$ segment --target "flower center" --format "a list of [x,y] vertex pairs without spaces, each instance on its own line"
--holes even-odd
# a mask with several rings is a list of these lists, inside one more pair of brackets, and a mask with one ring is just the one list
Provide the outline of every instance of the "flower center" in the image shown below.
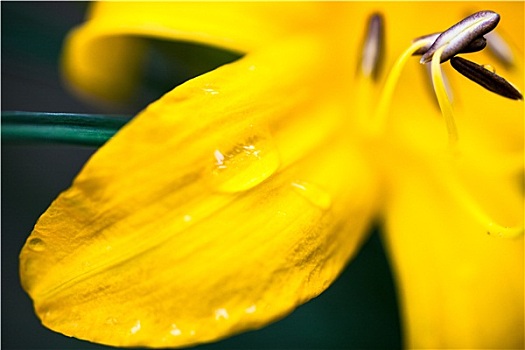
[[[454,197],[474,218],[484,226],[489,234],[506,237],[514,237],[523,235],[523,224],[516,227],[510,227],[498,224],[484,211],[476,200],[472,197],[453,170],[454,159],[458,153],[457,147],[459,138],[451,103],[446,88],[440,64],[450,59],[452,65],[458,72],[492,92],[511,99],[523,99],[522,94],[504,79],[485,67],[455,56],[460,53],[467,53],[483,50],[488,43],[483,36],[495,28],[499,21],[499,15],[491,11],[480,11],[464,19],[443,32],[416,38],[410,46],[401,54],[392,67],[387,77],[371,121],[362,121],[370,135],[374,137],[380,137],[384,136],[391,103],[396,85],[400,77],[403,68],[412,55],[422,55],[420,63],[425,64],[430,62],[430,69],[433,87],[447,130],[452,167],[448,171],[444,171],[443,178]],[[372,90],[372,79],[366,79],[374,76],[372,72],[377,72],[375,68],[381,64],[381,57],[373,53],[381,53],[382,41],[381,31],[376,28],[383,28],[380,15],[374,14],[370,19],[362,57],[361,72],[365,86],[363,90],[368,92]],[[361,97],[361,117],[370,115],[371,95]]]

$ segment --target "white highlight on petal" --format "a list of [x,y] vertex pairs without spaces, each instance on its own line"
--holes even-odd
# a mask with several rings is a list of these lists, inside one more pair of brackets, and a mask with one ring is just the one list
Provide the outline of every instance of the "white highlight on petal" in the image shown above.
[[257,308],[255,304],[254,304],[249,307],[245,309],[245,311],[247,314],[251,314],[255,312]]
[[118,320],[114,317],[108,317],[105,322],[105,324],[111,325],[115,325],[118,324]]
[[141,325],[140,320],[137,320],[137,321],[130,330],[130,331],[132,334],[136,334],[141,329]]
[[208,87],[205,88],[203,88],[203,91],[208,94],[212,95],[216,95],[220,92],[212,88]]
[[225,158],[223,154],[217,149],[214,151],[214,155],[216,160],[216,165],[220,167],[223,166],[224,166],[224,160]]
[[229,317],[229,315],[226,309],[224,308],[220,308],[216,310],[215,311],[215,319],[217,320],[224,319],[228,319]]
[[171,324],[171,327],[170,334],[174,336],[178,336],[182,334],[182,332],[175,324]]

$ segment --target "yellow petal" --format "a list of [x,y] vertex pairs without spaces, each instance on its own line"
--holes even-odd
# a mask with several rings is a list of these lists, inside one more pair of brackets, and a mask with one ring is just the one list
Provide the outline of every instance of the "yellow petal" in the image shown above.
[[327,26],[324,20],[333,9],[318,3],[301,4],[293,3],[277,3],[269,4],[259,3],[169,2],[98,2],[93,6],[87,22],[72,32],[66,41],[64,50],[63,67],[67,79],[75,89],[89,97],[117,101],[129,98],[138,84],[148,45],[146,38],[187,41],[212,45],[243,53],[258,48],[267,46],[280,38],[299,33],[326,31]]
[[67,191],[60,195],[38,222],[21,253],[21,275],[23,286],[33,298],[36,312],[47,327],[71,336],[117,346],[182,346],[212,340],[245,330],[259,327],[281,317],[327,288],[358,248],[375,209],[377,181],[351,139],[341,127],[345,113],[327,88],[332,77],[323,64],[331,54],[318,40],[295,38],[190,81],[166,95],[150,106],[93,156]]
[[[523,237],[512,239],[503,239],[487,234],[487,227],[477,221],[463,204],[464,198],[458,197],[452,184],[442,172],[451,170],[428,166],[429,172],[422,171],[423,167],[406,161],[404,168],[393,181],[386,214],[388,244],[393,261],[400,292],[401,307],[404,317],[406,344],[409,348],[522,349],[524,345],[524,294]],[[511,225],[523,225],[523,197],[516,177],[477,173],[471,173],[467,190],[496,220]]]

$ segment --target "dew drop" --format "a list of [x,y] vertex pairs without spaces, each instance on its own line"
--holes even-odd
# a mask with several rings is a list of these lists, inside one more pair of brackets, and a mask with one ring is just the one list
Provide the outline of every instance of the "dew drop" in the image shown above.
[[203,91],[204,91],[208,94],[212,95],[216,95],[220,93],[219,92],[210,88],[204,88]]
[[114,317],[108,317],[105,322],[105,324],[110,325],[114,325],[118,324],[118,320]]
[[288,215],[287,212],[280,210],[279,209],[276,213],[277,216],[282,217],[286,217]]
[[52,316],[52,312],[49,310],[45,310],[45,312],[43,312],[43,321],[47,320],[48,319]]
[[493,73],[496,73],[496,71],[495,67],[489,64],[486,64],[482,65],[482,67]]
[[219,93],[219,91],[214,87],[210,85],[206,85],[202,90],[207,94],[210,95],[218,95]]
[[257,308],[255,304],[252,305],[245,309],[245,312],[248,314],[254,314],[252,313],[256,312]]
[[170,330],[170,334],[173,336],[179,336],[183,333],[182,332],[175,324],[171,324]]
[[45,250],[46,247],[45,243],[42,239],[38,238],[33,238],[28,241],[28,247],[34,251],[40,252],[41,251]]
[[130,330],[131,334],[135,334],[141,330],[141,324],[140,320],[137,320],[135,324],[134,324]]
[[222,145],[213,151],[213,158],[214,162],[211,170],[210,183],[217,191],[230,193],[244,191],[256,186],[274,174],[280,165],[279,155],[272,138],[269,133],[262,133],[252,133],[243,139],[235,143],[222,146]]
[[216,320],[227,319],[229,318],[229,315],[226,309],[224,308],[220,308],[216,310],[215,311],[215,318]]
[[331,196],[325,191],[321,189],[317,186],[307,182],[294,182],[291,184],[295,191],[305,198],[311,203],[316,206],[326,211],[331,205]]

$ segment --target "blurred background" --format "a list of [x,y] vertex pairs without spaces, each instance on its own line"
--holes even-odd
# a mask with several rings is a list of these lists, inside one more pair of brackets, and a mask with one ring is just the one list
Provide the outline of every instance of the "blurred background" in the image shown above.
[[[78,171],[96,148],[66,145],[9,143],[2,141],[1,158],[2,201],[1,244],[2,278],[1,349],[108,349],[110,348],[66,337],[43,327],[33,311],[31,301],[21,288],[18,275],[18,254],[38,217],[61,191],[67,188]],[[296,310],[293,314],[283,320],[258,331],[246,333],[215,344],[201,346],[196,349],[395,349],[401,347],[399,317],[392,278],[378,234],[374,232],[357,257],[347,268],[334,285],[319,297]],[[87,4],[80,2],[1,2],[2,87],[1,106],[3,111],[15,110],[49,112],[104,113],[108,112],[81,102],[63,88],[59,71],[59,60],[63,39],[69,30],[83,21]],[[151,64],[146,68],[147,82],[141,90],[141,99],[134,105],[115,112],[132,115],[178,83],[237,57],[233,54],[198,46],[160,42],[151,42]]]

